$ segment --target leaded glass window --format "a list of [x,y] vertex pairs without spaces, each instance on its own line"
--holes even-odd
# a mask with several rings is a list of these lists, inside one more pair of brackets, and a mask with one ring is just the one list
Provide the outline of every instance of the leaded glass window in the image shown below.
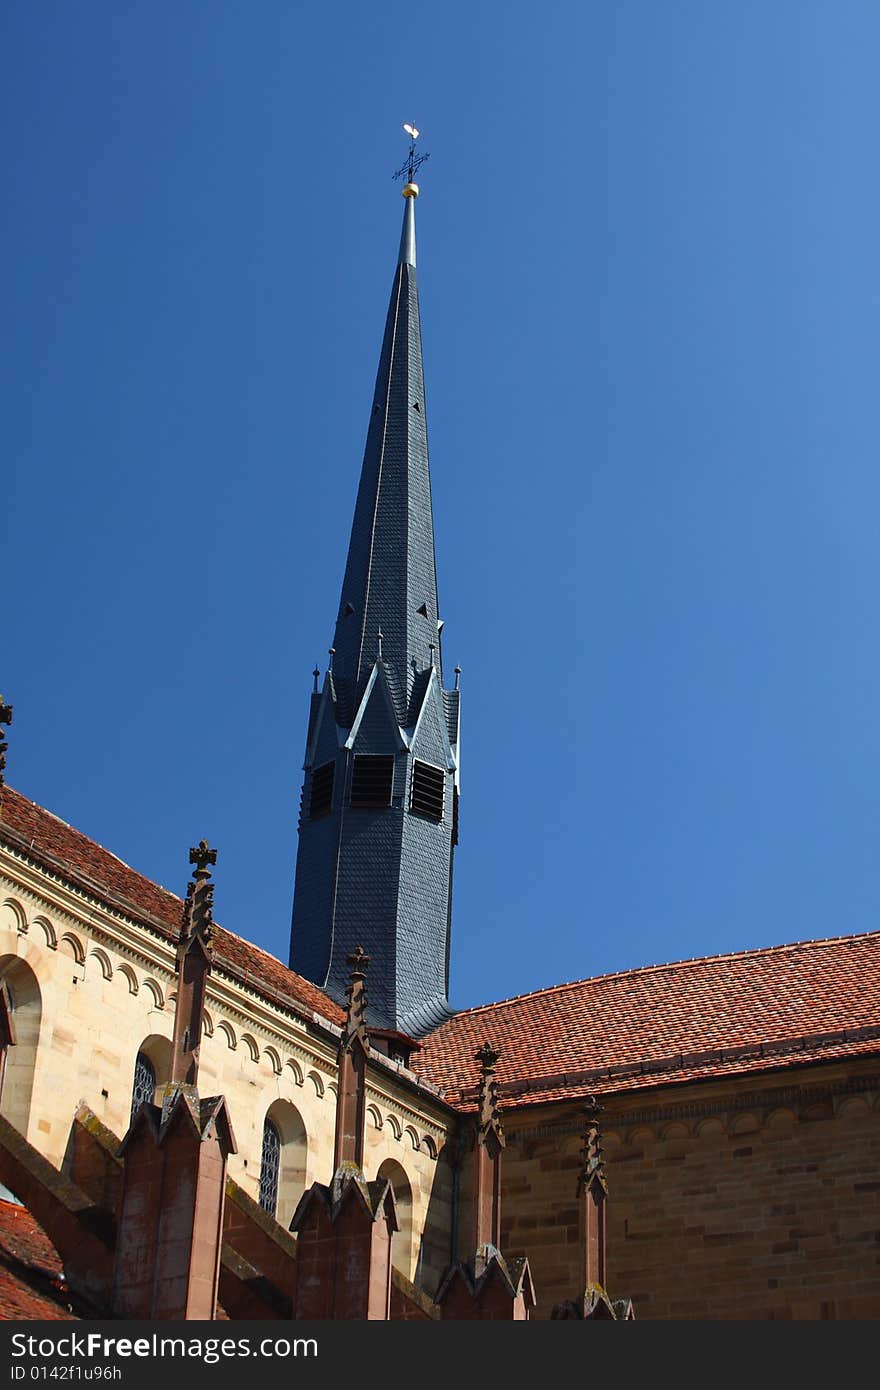
[[156,1073],[148,1057],[144,1054],[139,1052],[136,1058],[130,1120],[133,1120],[142,1103],[153,1103],[156,1087]]
[[271,1120],[267,1117],[264,1124],[259,1190],[259,1205],[273,1217],[276,1213],[280,1172],[280,1162],[281,1142],[279,1132]]

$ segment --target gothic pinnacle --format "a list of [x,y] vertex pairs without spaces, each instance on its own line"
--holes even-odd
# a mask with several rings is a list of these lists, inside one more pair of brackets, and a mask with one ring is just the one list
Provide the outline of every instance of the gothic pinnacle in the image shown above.
[[[5,702],[2,696],[0,696],[0,726],[11,726],[13,719],[13,707]],[[6,762],[5,755],[8,749],[8,745],[4,738],[0,738],[0,786],[3,785]]]
[[584,1109],[584,1122],[583,1141],[581,1153],[581,1168],[579,1178],[579,1189],[586,1187],[596,1178],[603,1188],[607,1187],[600,1121],[602,1106],[595,1095],[590,1095],[585,1098]]

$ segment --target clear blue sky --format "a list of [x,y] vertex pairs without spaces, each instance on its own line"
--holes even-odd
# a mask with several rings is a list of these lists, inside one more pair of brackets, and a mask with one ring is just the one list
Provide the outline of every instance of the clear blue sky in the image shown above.
[[420,279],[445,663],[463,666],[462,840],[456,862],[451,995],[459,1006],[627,966],[877,927],[880,761],[878,607],[879,9],[874,0],[693,0],[420,6],[208,1],[187,4],[6,0],[0,25],[5,265],[1,690],[16,705],[7,772],[11,783],[178,893],[186,887],[188,846],[204,835],[219,847],[217,918],[286,960],[310,671],[331,638],[403,202],[390,176],[406,151],[400,121],[416,120],[430,153],[418,208]]

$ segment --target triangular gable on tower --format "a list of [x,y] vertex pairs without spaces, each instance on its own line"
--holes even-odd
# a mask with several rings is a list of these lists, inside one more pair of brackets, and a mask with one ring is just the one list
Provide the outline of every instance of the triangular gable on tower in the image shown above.
[[388,673],[383,663],[376,661],[371,669],[356,713],[344,747],[368,754],[374,754],[403,751],[407,749],[407,741],[399,723],[393,694],[390,687]]

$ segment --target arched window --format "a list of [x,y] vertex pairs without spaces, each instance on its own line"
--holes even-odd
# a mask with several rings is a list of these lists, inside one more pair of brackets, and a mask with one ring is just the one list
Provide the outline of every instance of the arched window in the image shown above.
[[0,976],[7,990],[9,1017],[14,1034],[14,1045],[9,1044],[5,1062],[0,1110],[4,1116],[24,1137],[28,1138],[31,1116],[31,1102],[35,1075],[37,1051],[41,1029],[42,1005],[40,988],[35,974],[25,962],[17,957],[3,956],[0,960]]
[[390,1180],[395,1201],[399,1228],[392,1241],[392,1259],[394,1266],[398,1269],[410,1280],[413,1276],[412,1260],[413,1246],[413,1205],[412,1186],[402,1165],[395,1160],[388,1158],[379,1166],[377,1177]]
[[143,1103],[153,1104],[156,1087],[156,1072],[149,1058],[142,1052],[138,1052],[135,1063],[134,1080],[130,1118],[131,1124]]
[[161,1103],[162,1095],[171,1073],[172,1048],[171,1039],[161,1034],[151,1034],[141,1040],[135,1056],[131,1106],[128,1116],[120,1115],[115,1122],[121,1127],[131,1123],[143,1103]]
[[268,1115],[264,1123],[259,1190],[259,1205],[271,1216],[275,1217],[277,1206],[280,1173],[281,1139],[278,1130]]
[[[260,1175],[259,1203],[286,1229],[306,1186],[308,1158],[308,1138],[302,1117],[294,1104],[279,1098],[272,1103],[267,1112],[263,1135],[262,1161]],[[270,1126],[275,1138],[269,1137]],[[266,1187],[266,1199],[262,1196]]]

